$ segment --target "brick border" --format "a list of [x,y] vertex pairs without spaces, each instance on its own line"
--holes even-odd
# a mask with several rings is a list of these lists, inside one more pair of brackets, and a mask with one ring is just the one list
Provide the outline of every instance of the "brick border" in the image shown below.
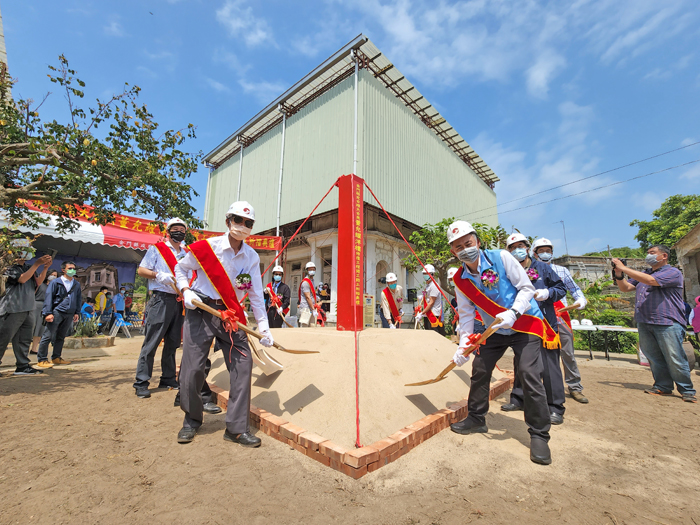
[[[295,449],[306,456],[355,479],[359,478],[396,460],[417,446],[446,428],[451,424],[467,417],[467,398],[444,409],[424,417],[389,436],[370,445],[357,449],[348,449],[255,406],[251,405],[250,412],[251,424],[267,435]],[[512,372],[505,371],[506,377],[495,382],[490,389],[489,399],[492,400],[511,389],[514,381]],[[228,392],[214,385],[209,385],[215,396],[216,402],[224,411],[227,407]]]

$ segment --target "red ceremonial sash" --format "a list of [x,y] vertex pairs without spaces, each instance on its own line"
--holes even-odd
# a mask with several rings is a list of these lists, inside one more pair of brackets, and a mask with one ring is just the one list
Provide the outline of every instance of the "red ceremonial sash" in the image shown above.
[[[427,309],[426,316],[430,322],[432,327],[442,326],[442,323],[438,320],[434,314],[433,315],[432,309],[428,310]],[[425,310],[427,305],[426,299],[426,295],[424,293],[422,300],[422,304],[423,310]]]
[[196,242],[188,246],[187,250],[191,252],[199,264],[202,270],[210,281],[220,296],[228,310],[235,312],[238,321],[245,325],[247,324],[243,309],[237,298],[234,286],[226,271],[214,252],[209,242],[205,239]]
[[[559,336],[545,320],[528,314],[523,314],[515,322],[512,329],[518,332],[531,334],[541,338],[545,347],[549,349],[555,349],[560,348]],[[455,284],[475,305],[494,318],[499,314],[507,310],[506,308],[498,304],[487,296],[469,279],[462,278],[463,268],[460,268],[453,278]]]
[[[300,303],[302,295],[301,289],[301,285],[304,281],[308,282],[313,296],[314,302],[315,303],[317,303],[316,291],[315,290],[313,282],[309,279],[308,278],[304,278],[300,284],[298,292],[298,299]],[[313,305],[309,305],[310,309],[314,306]]]
[[165,242],[160,241],[154,245],[168,266],[174,277],[175,274],[175,267],[178,261],[172,251]]
[[399,321],[397,320],[401,317],[392,293],[389,288],[385,288],[382,293],[383,293],[388,302],[393,319],[395,323]]
[[[280,308],[282,305],[282,301],[280,297],[274,292],[272,283],[268,283],[267,286],[270,296],[271,304],[277,308]],[[288,315],[289,311],[289,307],[283,310],[283,315]]]
[[569,328],[570,331],[573,331],[570,317],[569,312],[564,312],[560,314],[558,310],[565,308],[565,306],[562,301],[558,301],[553,304],[558,317],[563,320]]

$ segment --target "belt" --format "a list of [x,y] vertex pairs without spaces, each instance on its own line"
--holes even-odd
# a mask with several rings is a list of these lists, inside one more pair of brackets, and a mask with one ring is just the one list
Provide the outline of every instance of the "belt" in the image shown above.
[[154,295],[161,296],[159,297],[173,298],[173,299],[177,298],[177,295],[173,293],[170,293],[158,290],[153,290],[152,293]]
[[224,300],[220,299],[213,299],[203,295],[196,292],[195,291],[200,298],[202,302],[210,306],[225,306]]

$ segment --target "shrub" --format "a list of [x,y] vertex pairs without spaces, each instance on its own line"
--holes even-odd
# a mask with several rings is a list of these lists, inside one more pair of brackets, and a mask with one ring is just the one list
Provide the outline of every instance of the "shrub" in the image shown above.
[[92,337],[96,336],[99,328],[99,319],[95,317],[96,318],[89,318],[83,319],[75,326],[74,333],[74,337]]

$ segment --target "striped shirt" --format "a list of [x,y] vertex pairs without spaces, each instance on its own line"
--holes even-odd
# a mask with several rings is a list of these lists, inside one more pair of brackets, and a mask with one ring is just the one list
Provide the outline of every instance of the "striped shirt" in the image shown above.
[[[585,297],[580,288],[573,279],[569,270],[565,267],[553,264],[551,264],[551,267],[564,283],[567,290],[572,296],[575,301]],[[565,306],[569,306],[565,297],[561,301]]]
[[652,275],[660,286],[653,286],[640,283],[632,278],[627,281],[636,287],[635,321],[641,323],[670,326],[675,322],[685,327],[687,323],[685,316],[685,307],[683,297],[683,289],[684,283],[681,271],[667,264],[656,270],[646,269],[644,273]]

